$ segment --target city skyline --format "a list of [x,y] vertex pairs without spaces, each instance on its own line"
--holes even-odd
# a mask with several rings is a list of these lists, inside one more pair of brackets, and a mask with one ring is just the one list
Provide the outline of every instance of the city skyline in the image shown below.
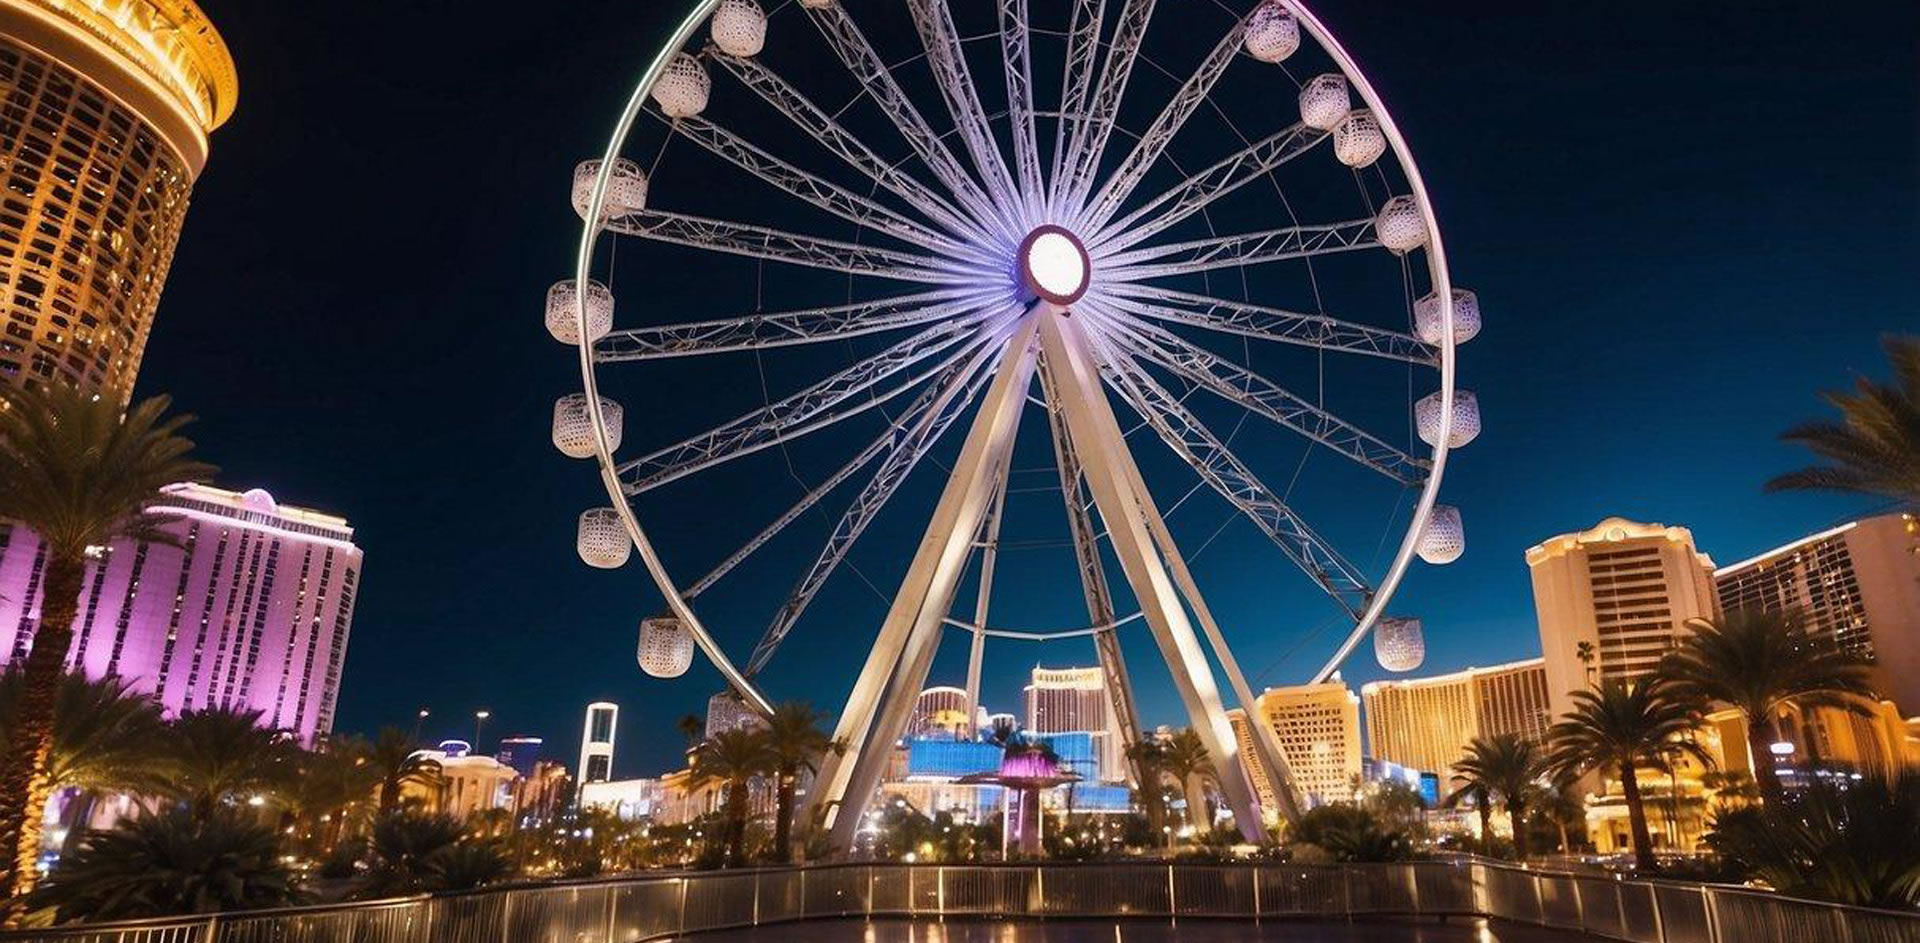
[[[1489,328],[1469,352],[1466,373],[1487,411],[1487,432],[1449,469],[1448,500],[1466,510],[1467,557],[1447,569],[1414,573],[1399,602],[1428,626],[1428,673],[1538,654],[1522,551],[1542,539],[1616,515],[1688,525],[1715,559],[1740,559],[1871,509],[1847,498],[1760,495],[1759,482],[1803,458],[1772,438],[1790,423],[1821,414],[1814,393],[1882,369],[1874,339],[1901,322],[1897,264],[1914,246],[1911,140],[1833,155],[1816,143],[1863,119],[1891,123],[1914,110],[1910,89],[1875,79],[1870,52],[1892,32],[1827,21],[1804,27],[1835,34],[1807,46],[1760,15],[1734,25],[1740,42],[1710,43],[1715,18],[1682,12],[1662,37],[1607,25],[1608,51],[1622,63],[1652,56],[1701,97],[1685,107],[1622,108],[1664,86],[1598,57],[1531,40],[1567,25],[1550,14],[1463,17],[1330,4],[1321,12],[1367,63],[1417,143],[1463,279],[1480,292]],[[511,109],[610,94],[603,75],[663,31],[665,14],[586,9],[577,16],[606,18],[572,59],[508,90],[439,80],[432,57],[513,43],[452,24],[446,52],[375,39],[364,72],[326,65],[322,51],[241,4],[208,4],[258,95],[222,132],[214,160],[281,170],[313,188],[319,203],[383,198],[440,248],[426,255],[380,231],[317,218],[302,251],[280,250],[249,235],[283,215],[243,176],[208,172],[178,258],[138,392],[170,391],[203,419],[197,437],[224,475],[350,515],[380,565],[370,574],[347,670],[340,728],[410,727],[417,707],[432,707],[428,734],[462,736],[473,707],[491,707],[495,730],[567,740],[581,703],[601,697],[630,705],[620,753],[642,768],[664,768],[679,745],[673,718],[699,710],[718,683],[704,668],[678,683],[649,682],[631,664],[632,631],[656,600],[638,579],[585,573],[572,556],[570,519],[591,499],[590,483],[550,453],[541,414],[568,377],[539,334],[538,299],[563,266],[576,224],[564,202],[571,164],[592,150],[611,101],[589,101],[484,170],[444,170],[434,157],[492,130],[464,113],[475,94]],[[1259,592],[1262,575],[1283,564],[1239,526],[1200,553],[1202,561],[1232,560],[1207,588],[1258,687],[1297,682],[1324,650],[1315,642],[1284,658],[1312,630]],[[1778,145],[1767,119],[1742,104],[1763,99],[1819,118],[1779,159],[1846,163],[1847,172],[1785,190],[1753,176],[1754,156]],[[386,167],[418,168],[406,187],[451,185],[501,208],[537,249],[488,266],[497,238],[469,225],[471,207],[387,189]],[[770,689],[836,712],[851,673],[804,658],[769,670]],[[990,652],[988,690],[1004,690],[1033,662],[1092,664],[1091,652],[1065,646]],[[405,155],[356,143],[421,119],[447,121],[448,137]],[[313,281],[312,270],[350,270],[368,258],[421,271],[405,280],[381,275],[343,294]],[[322,114],[363,123],[370,134],[334,142],[290,138],[282,129]],[[1810,275],[1752,287],[1731,277],[1778,252],[1813,264]],[[1813,57],[1850,49],[1846,63],[1793,61],[1774,72],[1740,72],[1740,57],[1784,45]],[[877,622],[871,596],[853,580],[827,602],[863,626]],[[1163,677],[1138,678],[1147,725],[1176,718]],[[1736,207],[1791,226],[1768,239],[1717,223]],[[1172,521],[1180,540],[1199,548],[1222,519],[1216,508]],[[886,539],[854,554],[882,587],[894,578]],[[1430,37],[1482,64],[1430,75]],[[1845,254],[1794,240],[1841,224],[1859,237]],[[1070,573],[1015,581],[1009,593],[1051,586],[1074,603]],[[1511,219],[1571,234],[1564,250],[1544,248]],[[1572,329],[1586,330],[1580,364],[1552,356]],[[1528,86],[1483,80],[1494,63],[1527,72]],[[417,35],[432,20],[397,10],[396,36]],[[1348,665],[1352,685],[1383,676],[1361,656]],[[1641,253],[1630,234],[1658,231],[1664,253]],[[1618,167],[1621,147],[1667,160]],[[418,431],[436,397],[452,417]],[[1813,338],[1793,332],[1810,315],[1828,328]],[[747,643],[758,619],[747,617],[730,642]],[[199,375],[206,356],[228,365],[217,377]],[[1676,155],[1657,142],[1697,132]],[[813,624],[814,640],[836,639],[835,627]],[[1560,422],[1568,409],[1590,410],[1586,422]],[[244,402],[223,395],[236,385],[256,392]],[[524,378],[491,390],[481,376]],[[230,298],[261,299],[242,315]],[[958,680],[943,657],[934,677]],[[284,41],[284,61],[261,51]]]

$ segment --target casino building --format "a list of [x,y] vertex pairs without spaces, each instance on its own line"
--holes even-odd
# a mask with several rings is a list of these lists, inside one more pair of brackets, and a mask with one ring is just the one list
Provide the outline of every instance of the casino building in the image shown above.
[[208,134],[232,115],[237,95],[236,67],[222,39],[191,0],[0,0],[0,383],[27,387],[59,381],[123,401],[129,398],[185,216],[190,192],[208,157]]
[[[363,560],[347,520],[324,513],[280,504],[264,489],[238,493],[203,485],[168,485],[154,511],[169,542],[122,540],[95,549],[82,585],[69,664],[94,677],[115,674],[159,698],[168,713],[227,706],[260,711],[263,726],[293,732],[304,744],[331,730]],[[26,528],[0,520],[0,653],[12,660],[24,659],[41,616],[45,555],[37,538]]]

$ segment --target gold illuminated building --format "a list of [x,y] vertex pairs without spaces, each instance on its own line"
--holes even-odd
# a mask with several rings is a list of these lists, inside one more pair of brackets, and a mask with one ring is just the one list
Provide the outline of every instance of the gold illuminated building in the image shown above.
[[[1259,716],[1278,734],[1280,746],[1290,766],[1296,788],[1304,794],[1309,805],[1351,800],[1362,769],[1358,697],[1338,678],[1326,682],[1266,689],[1256,700],[1255,708]],[[1250,744],[1250,729],[1242,741]]]
[[1690,630],[1685,626],[1688,619],[1720,616],[1712,560],[1696,549],[1690,530],[1611,517],[1589,530],[1555,536],[1525,552],[1533,587],[1552,716],[1557,718],[1572,708],[1570,693],[1606,679],[1634,681],[1650,673]]
[[1477,668],[1426,678],[1371,682],[1361,687],[1369,749],[1372,757],[1420,770],[1438,773],[1445,782],[1471,739],[1509,734],[1543,744],[1551,721],[1545,665],[1541,658],[1484,668]]
[[60,381],[125,401],[129,397],[185,215],[189,193],[207,158],[207,134],[230,116],[238,93],[235,66],[224,44],[199,8],[187,0],[0,0],[0,296],[0,383],[30,387]]

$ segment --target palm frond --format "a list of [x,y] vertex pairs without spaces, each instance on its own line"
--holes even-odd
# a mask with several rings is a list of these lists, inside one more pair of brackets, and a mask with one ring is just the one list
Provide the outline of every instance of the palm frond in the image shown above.
[[1839,421],[1811,421],[1789,428],[1781,438],[1800,445],[1829,462],[1776,476],[1765,484],[1766,491],[1823,490],[1868,494],[1892,499],[1908,507],[1920,507],[1920,336],[1889,336],[1882,341],[1894,376],[1891,383],[1881,384],[1864,377],[1857,378],[1852,392],[1825,392],[1821,398],[1839,413]]

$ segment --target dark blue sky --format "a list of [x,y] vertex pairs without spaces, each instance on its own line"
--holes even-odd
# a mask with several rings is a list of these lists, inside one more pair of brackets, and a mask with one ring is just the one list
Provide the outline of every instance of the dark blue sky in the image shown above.
[[[620,773],[655,773],[676,758],[675,718],[702,706],[718,679],[703,667],[675,683],[646,680],[632,664],[634,623],[659,603],[636,566],[612,575],[585,569],[571,551],[573,515],[595,501],[596,478],[546,443],[551,400],[577,384],[570,357],[539,326],[541,294],[569,268],[578,223],[564,204],[572,164],[592,152],[678,4],[570,3],[563,9],[447,2],[314,5],[293,17],[270,4],[207,1],[242,70],[239,112],[215,137],[148,351],[139,391],[169,391],[201,418],[197,437],[229,487],[266,487],[284,501],[345,513],[368,555],[338,718],[341,728],[365,731],[433,709],[432,733],[461,736],[477,706],[494,712],[488,734],[542,734],[570,762],[584,703],[606,697],[624,705]],[[1914,274],[1920,271],[1920,14],[1912,4],[1381,4],[1328,1],[1318,7],[1391,103],[1431,186],[1459,282],[1480,292],[1488,327],[1462,354],[1462,383],[1479,392],[1487,429],[1449,468],[1445,499],[1466,509],[1470,551],[1453,567],[1414,570],[1395,609],[1426,618],[1431,672],[1538,654],[1523,551],[1538,540],[1616,514],[1691,526],[1704,549],[1725,563],[1867,508],[1839,497],[1761,495],[1761,482],[1803,460],[1774,436],[1818,411],[1816,392],[1883,369],[1875,341],[1883,331],[1920,329]],[[1244,522],[1208,542],[1225,512],[1198,499],[1172,519],[1249,672],[1274,685],[1313,670],[1332,639],[1325,609],[1297,608],[1285,562]],[[770,691],[836,710],[882,610],[875,594],[850,575],[837,580],[766,678]],[[745,469],[676,493],[652,512],[671,561],[697,570],[794,487]],[[712,611],[740,657],[810,551],[805,538],[746,571]],[[1043,554],[1011,566],[1009,622],[1068,625],[1079,600],[1070,572]],[[923,473],[852,559],[877,585],[890,585],[938,481]],[[985,692],[990,707],[1012,710],[1023,671],[1035,661],[1087,663],[1085,645],[998,650]],[[1129,641],[1148,721],[1175,722],[1177,708],[1143,638]],[[1347,532],[1379,535],[1392,498],[1377,508],[1310,507]],[[628,433],[661,444],[677,418],[639,407]],[[1355,682],[1379,675],[1364,649],[1347,674]],[[957,683],[961,665],[943,656],[934,679]]]

